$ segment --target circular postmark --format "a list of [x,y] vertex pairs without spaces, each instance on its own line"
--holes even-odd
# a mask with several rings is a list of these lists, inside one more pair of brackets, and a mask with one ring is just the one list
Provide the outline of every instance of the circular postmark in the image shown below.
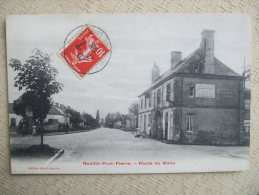
[[81,78],[88,74],[93,74],[98,72],[104,69],[108,63],[110,59],[112,51],[111,43],[109,38],[107,34],[100,28],[96,26],[90,25],[82,25],[75,28],[69,32],[64,41],[64,45],[62,50],[60,53],[60,57],[78,74]]

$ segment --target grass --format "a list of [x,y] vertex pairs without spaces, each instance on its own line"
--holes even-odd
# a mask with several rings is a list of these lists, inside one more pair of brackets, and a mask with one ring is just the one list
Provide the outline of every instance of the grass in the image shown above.
[[48,158],[54,155],[60,149],[50,147],[50,146],[45,144],[43,145],[33,145],[28,148],[19,148],[13,147],[11,150],[11,154],[12,156],[27,157],[44,157]]

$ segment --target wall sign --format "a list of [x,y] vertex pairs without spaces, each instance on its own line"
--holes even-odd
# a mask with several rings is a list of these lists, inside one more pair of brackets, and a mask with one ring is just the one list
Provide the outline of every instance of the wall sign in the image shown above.
[[221,89],[220,88],[219,93],[220,98],[227,99],[236,99],[236,91],[233,89]]
[[196,97],[209,98],[215,98],[215,85],[211,84],[196,84]]

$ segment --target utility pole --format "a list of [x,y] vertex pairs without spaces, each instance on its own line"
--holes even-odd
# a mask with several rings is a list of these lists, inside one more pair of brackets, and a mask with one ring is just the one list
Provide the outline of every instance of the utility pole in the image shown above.
[[243,71],[243,76],[245,76],[246,68],[246,60],[244,56],[244,58]]

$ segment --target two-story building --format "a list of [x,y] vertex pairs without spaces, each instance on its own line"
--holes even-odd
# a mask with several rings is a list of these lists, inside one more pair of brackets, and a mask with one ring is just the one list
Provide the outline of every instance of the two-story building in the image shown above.
[[245,107],[244,98],[244,77],[233,71],[214,56],[214,30],[203,30],[202,34],[200,47],[183,60],[181,57],[181,52],[175,51],[171,52],[171,68],[161,76],[159,72],[159,67],[155,64],[152,70],[152,82],[151,86],[139,95],[139,111],[138,118],[139,130],[148,136],[174,143],[180,142],[190,144],[194,143],[203,144],[235,145],[240,143],[240,132],[245,132],[244,127],[244,111]]

